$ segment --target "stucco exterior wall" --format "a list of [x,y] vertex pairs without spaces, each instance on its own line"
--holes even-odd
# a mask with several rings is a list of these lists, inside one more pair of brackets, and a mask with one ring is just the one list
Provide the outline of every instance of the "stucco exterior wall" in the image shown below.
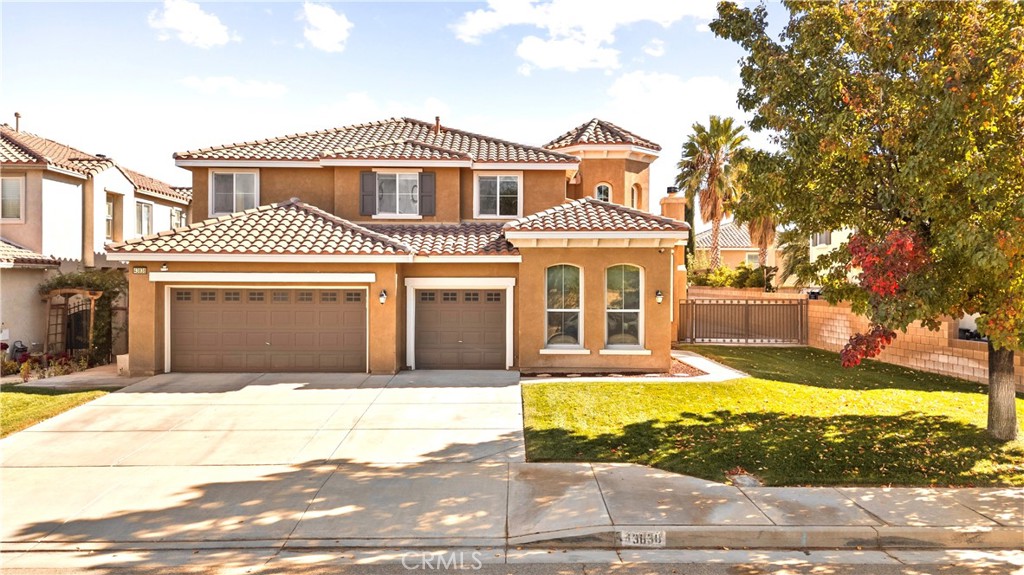
[[39,170],[21,170],[4,168],[3,176],[23,177],[25,182],[25,204],[23,212],[24,218],[21,222],[6,220],[0,223],[0,232],[5,239],[32,251],[42,252],[42,190],[43,172]]
[[643,211],[649,211],[650,183],[649,163],[621,158],[616,159],[584,158],[580,165],[580,183],[571,185],[569,194],[571,198],[596,197],[596,188],[599,184],[606,183],[611,185],[612,191],[610,200],[616,204],[628,206],[628,194],[634,184],[640,184],[639,205],[634,207]]
[[[390,294],[399,294],[398,276],[395,264],[318,264],[314,263],[294,264],[266,264],[257,266],[260,273],[376,273],[376,281],[370,284],[343,284],[347,287],[369,287],[368,310],[369,334],[369,370],[373,373],[395,373],[400,367],[398,360],[398,314],[404,312],[399,305],[399,297],[389,298],[384,305],[378,304],[377,295],[384,288]],[[129,354],[131,375],[150,375],[163,372],[165,368],[164,346],[165,322],[164,304],[165,288],[170,285],[182,285],[178,282],[150,281],[150,274],[141,275],[132,273],[129,277]],[[237,263],[195,263],[173,262],[168,265],[170,272],[257,272],[253,264]],[[152,262],[131,262],[131,266],[146,266],[150,272],[159,269],[159,265]],[[251,284],[202,282],[188,282],[192,285],[226,286]],[[278,283],[268,281],[256,285],[272,285],[285,287],[311,284]]]
[[[672,300],[669,296],[673,277],[669,250],[660,251],[656,248],[574,248],[568,249],[530,248],[521,250],[523,258],[520,268],[519,303],[519,366],[524,371],[582,372],[620,371],[659,372],[669,370],[670,360]],[[606,279],[605,271],[608,267],[625,263],[641,266],[643,270],[642,293],[643,336],[645,349],[650,351],[650,355],[604,355],[606,337],[605,298]],[[583,346],[590,354],[545,354],[540,351],[546,345],[546,267],[558,264],[573,264],[582,269],[582,296]],[[654,293],[661,290],[665,298],[661,305],[656,302]]]
[[[353,221],[406,223],[415,222],[427,223],[442,222],[457,222],[459,218],[459,204],[455,199],[459,198],[460,178],[458,168],[430,168],[423,171],[435,172],[436,201],[435,199],[435,216],[424,216],[420,219],[413,220],[403,219],[374,218],[360,214],[360,173],[369,169],[357,167],[333,167],[334,213],[340,217]],[[329,211],[325,206],[318,206]]]
[[53,179],[47,174],[42,180],[42,248],[40,253],[66,260],[81,261],[83,256],[82,244],[83,234],[83,181]]
[[32,351],[41,351],[46,337],[45,308],[38,293],[38,287],[46,278],[49,272],[44,269],[34,269],[15,268],[0,270],[0,322],[3,330],[7,330],[8,337],[1,339],[8,343],[20,340]]

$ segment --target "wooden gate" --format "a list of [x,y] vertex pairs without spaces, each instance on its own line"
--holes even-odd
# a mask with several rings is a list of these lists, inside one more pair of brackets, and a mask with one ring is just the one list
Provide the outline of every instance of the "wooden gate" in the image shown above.
[[806,345],[808,338],[808,302],[803,299],[783,300],[695,299],[680,301],[679,341],[686,343],[780,344],[784,343]]

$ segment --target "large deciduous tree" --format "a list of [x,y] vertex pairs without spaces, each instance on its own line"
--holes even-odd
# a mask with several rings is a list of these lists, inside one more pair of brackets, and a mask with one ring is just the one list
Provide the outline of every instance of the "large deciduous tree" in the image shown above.
[[744,168],[740,158],[744,153],[747,137],[743,132],[743,125],[735,125],[734,119],[711,115],[707,127],[698,122],[692,125],[693,131],[683,144],[681,158],[677,165],[679,172],[676,180],[677,186],[686,192],[689,199],[697,195],[702,221],[712,223],[710,266],[713,271],[721,265],[719,234],[722,219],[728,216],[739,192],[738,183]]
[[[847,364],[875,355],[894,334],[917,320],[936,328],[941,317],[977,313],[979,331],[989,339],[989,433],[1002,441],[1017,435],[1012,357],[1024,344],[1024,4],[1018,2],[840,1],[825,2],[787,0],[788,20],[777,41],[766,32],[767,13],[764,7],[744,8],[722,1],[711,30],[742,45],[740,106],[753,113],[752,130],[771,130],[786,159],[784,176],[789,185],[782,193],[783,217],[803,230],[856,229],[847,246],[818,261],[818,269],[828,271],[826,286],[829,299],[848,299],[874,323],[870,332],[853,337],[843,356]],[[850,273],[859,273],[859,281],[848,282]]]

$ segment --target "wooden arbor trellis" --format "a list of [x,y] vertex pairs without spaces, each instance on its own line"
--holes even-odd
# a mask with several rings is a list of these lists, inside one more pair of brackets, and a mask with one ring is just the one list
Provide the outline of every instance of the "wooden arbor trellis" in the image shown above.
[[95,318],[96,301],[103,295],[103,291],[95,290],[69,288],[53,289],[43,295],[46,306],[47,327],[44,354],[57,353],[62,353],[69,350],[68,334],[69,330],[69,318],[73,317],[80,312],[88,310],[87,351],[91,351],[93,347],[93,330]]

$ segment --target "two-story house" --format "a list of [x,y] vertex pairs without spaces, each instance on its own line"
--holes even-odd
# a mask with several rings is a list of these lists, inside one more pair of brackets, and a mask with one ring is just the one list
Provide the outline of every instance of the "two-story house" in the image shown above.
[[11,255],[8,267],[0,264],[0,290],[3,296],[0,311],[3,328],[0,340],[21,341],[32,349],[38,349],[46,335],[45,307],[41,302],[37,287],[54,269],[66,272],[89,268],[124,267],[117,258],[107,259],[103,244],[163,231],[187,224],[191,191],[187,188],[178,188],[123,167],[104,155],[87,153],[67,145],[2,124],[0,128],[0,243],[0,249]]
[[402,369],[517,369],[536,372],[659,371],[669,368],[676,243],[685,242],[689,230],[684,223],[643,212],[649,201],[648,167],[659,147],[607,122],[590,122],[539,148],[430,123],[403,118],[175,153],[176,164],[193,172],[193,217],[198,221],[185,228],[109,245],[110,257],[130,261],[130,370],[134,374],[180,371],[346,371],[393,373]]

